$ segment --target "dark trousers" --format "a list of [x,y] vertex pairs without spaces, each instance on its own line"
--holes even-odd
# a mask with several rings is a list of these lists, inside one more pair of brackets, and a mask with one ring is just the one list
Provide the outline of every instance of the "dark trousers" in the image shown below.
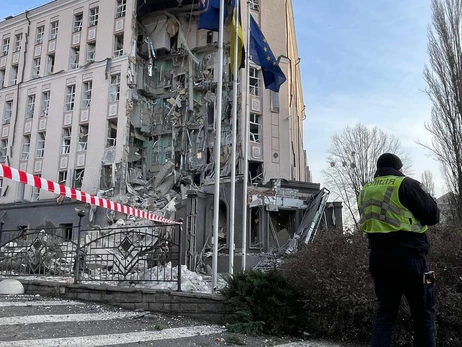
[[374,281],[377,300],[377,306],[370,347],[391,347],[392,330],[397,316],[402,295],[407,299],[414,324],[414,346],[419,347],[436,347],[435,339],[436,335],[434,302],[435,298],[435,284],[423,284],[423,275],[428,269],[424,255],[408,250],[393,250],[371,249],[370,254],[370,271]]

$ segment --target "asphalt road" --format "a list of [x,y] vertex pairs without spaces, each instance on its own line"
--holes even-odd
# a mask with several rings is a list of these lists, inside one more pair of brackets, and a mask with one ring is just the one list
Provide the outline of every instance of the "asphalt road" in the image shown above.
[[27,295],[17,296],[0,296],[0,347],[43,347],[54,346],[58,347],[91,346],[134,346],[178,347],[192,346],[201,347],[242,345],[259,347],[268,346],[293,347],[342,347],[339,345],[320,342],[311,342],[265,337],[250,337],[238,334],[227,333],[223,326],[213,325],[179,316],[160,315],[147,312],[133,312],[108,306]]

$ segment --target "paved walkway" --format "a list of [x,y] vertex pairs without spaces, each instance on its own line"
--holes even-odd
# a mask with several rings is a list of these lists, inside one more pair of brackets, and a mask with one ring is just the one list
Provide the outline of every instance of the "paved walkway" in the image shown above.
[[258,337],[247,337],[242,335],[227,333],[223,326],[213,325],[208,325],[183,317],[177,317],[153,314],[148,312],[132,312],[112,307],[64,300],[44,298],[38,296],[23,295],[19,296],[0,296],[0,347],[44,347],[53,346],[60,347],[89,346],[155,346],[159,347],[212,346],[229,346],[235,344],[244,344],[248,346],[262,347],[266,346],[293,347],[341,347],[340,345],[317,342],[296,342],[285,339]]

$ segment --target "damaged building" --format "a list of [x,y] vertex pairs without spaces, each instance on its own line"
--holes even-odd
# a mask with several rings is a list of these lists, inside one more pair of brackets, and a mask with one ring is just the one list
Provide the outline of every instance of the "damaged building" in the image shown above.
[[[225,27],[223,90],[222,100],[217,100],[218,33],[198,28],[199,3],[191,0],[80,0],[56,0],[0,22],[0,121],[0,161],[5,164],[64,185],[123,204],[158,213],[169,219],[184,218],[186,263],[190,269],[205,269],[210,260],[213,206],[213,185],[217,176],[221,179],[220,208],[220,269],[227,263],[232,135],[231,129],[232,99],[229,47],[230,27]],[[251,63],[249,73],[250,95],[249,184],[247,197],[243,197],[243,144],[246,81],[244,68],[240,73],[238,101],[236,228],[235,253],[248,255],[250,267],[260,262],[260,255],[278,251],[298,232],[313,199],[321,191],[320,185],[312,182],[303,145],[303,122],[305,115],[292,5],[291,1],[269,0],[250,0],[250,10],[269,42],[287,79],[278,93],[265,89],[260,67]],[[4,228],[29,228],[75,224],[78,220],[75,209],[80,204],[33,187],[0,178],[1,223]],[[88,212],[83,221],[88,225],[105,225],[126,217],[94,206],[83,206]],[[341,229],[341,203],[324,203],[321,211],[324,223]],[[221,120],[221,171],[215,172],[215,122]],[[247,249],[242,250],[241,226],[243,204],[248,205]],[[246,1],[241,1],[244,33],[246,38]],[[222,114],[217,114],[217,105],[222,102]]]

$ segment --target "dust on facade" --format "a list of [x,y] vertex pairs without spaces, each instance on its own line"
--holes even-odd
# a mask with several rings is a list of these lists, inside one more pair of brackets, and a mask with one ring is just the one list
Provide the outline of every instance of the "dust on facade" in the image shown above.
[[[183,218],[185,234],[185,260],[190,269],[195,269],[211,248],[213,205],[213,183],[218,176],[221,180],[220,209],[219,271],[225,270],[228,245],[231,150],[232,81],[229,66],[229,27],[225,33],[225,52],[223,100],[217,100],[217,32],[198,29],[199,3],[192,0],[168,0],[156,1],[134,0],[97,1],[56,0],[0,22],[0,118],[2,122],[0,137],[0,158],[2,163],[53,181],[128,205],[158,213],[170,219]],[[236,197],[236,230],[241,230],[242,204],[248,205],[248,249],[242,250],[241,232],[236,232],[236,253],[247,256],[247,265],[253,266],[261,261],[262,255],[277,251],[286,245],[295,235],[318,225],[341,229],[341,203],[326,203],[327,193],[312,181],[303,144],[303,122],[305,115],[292,5],[290,1],[268,0],[251,0],[251,13],[261,27],[287,78],[278,93],[265,89],[259,66],[250,64],[250,106],[249,185],[247,198],[238,193]],[[66,200],[59,205],[54,194],[1,178],[0,216],[3,229],[66,227],[77,222],[76,206],[89,211],[83,221],[88,226],[107,225],[127,216]],[[238,129],[237,192],[242,192],[244,124],[241,117],[245,111],[245,72],[241,70],[238,98]],[[222,121],[221,172],[214,171],[215,119]],[[241,1],[244,35],[245,31],[246,1]],[[217,102],[222,102],[223,112],[218,116],[216,109]]]

